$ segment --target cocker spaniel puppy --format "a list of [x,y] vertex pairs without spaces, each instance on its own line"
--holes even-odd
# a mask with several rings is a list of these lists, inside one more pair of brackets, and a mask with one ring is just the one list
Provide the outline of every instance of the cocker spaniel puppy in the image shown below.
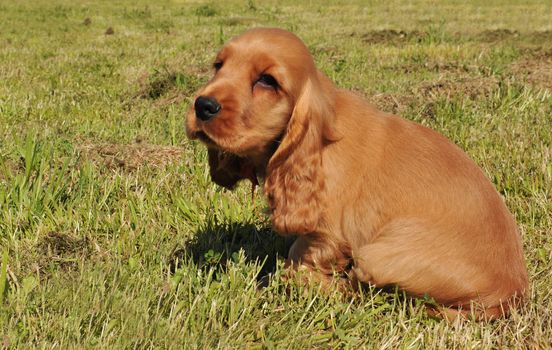
[[298,235],[290,250],[287,265],[292,269],[307,269],[322,278],[336,272],[345,272],[356,281],[377,286],[395,285],[413,296],[430,296],[439,304],[431,312],[446,318],[472,314],[478,319],[490,319],[503,316],[523,299],[528,287],[528,279],[518,230],[513,218],[496,190],[477,165],[460,149],[440,134],[416,123],[379,111],[355,94],[338,88],[316,68],[312,57],[302,40],[284,29],[251,29],[228,42],[216,56],[214,77],[200,90],[186,121],[187,135],[204,143],[208,147],[210,171],[214,182],[231,190],[239,180],[262,178],[274,228],[280,235]]

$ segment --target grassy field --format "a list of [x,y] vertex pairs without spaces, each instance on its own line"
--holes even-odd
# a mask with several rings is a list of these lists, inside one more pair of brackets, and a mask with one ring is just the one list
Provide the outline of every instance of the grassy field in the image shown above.
[[[231,1],[206,3],[186,1],[0,1],[0,348],[70,349],[74,348],[273,349],[341,348],[398,349],[478,349],[549,348],[552,340],[552,3],[548,1],[423,1],[416,4],[384,1]],[[352,299],[339,293],[278,280],[289,242],[274,234],[263,211],[265,203],[260,192],[251,200],[250,187],[244,185],[231,194],[210,182],[204,147],[185,138],[183,119],[194,91],[209,78],[213,56],[224,41],[253,26],[276,26],[292,30],[307,42],[320,68],[341,87],[357,91],[381,108],[436,129],[457,143],[481,166],[503,196],[520,226],[531,282],[530,302],[508,319],[488,324],[465,322],[448,323],[427,317],[420,303],[401,294],[368,289]],[[276,275],[264,289],[257,289],[257,279],[271,271]]]

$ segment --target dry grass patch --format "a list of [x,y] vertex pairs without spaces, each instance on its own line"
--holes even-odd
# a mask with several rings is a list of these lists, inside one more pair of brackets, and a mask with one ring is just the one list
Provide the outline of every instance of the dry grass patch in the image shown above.
[[86,237],[79,237],[66,233],[58,231],[51,231],[43,235],[39,236],[36,242],[32,243],[28,241],[24,242],[25,249],[21,250],[21,256],[18,257],[17,263],[11,264],[10,277],[10,284],[17,289],[24,288],[24,280],[28,276],[42,280],[48,279],[57,271],[61,271],[67,273],[77,270],[82,261],[88,259],[93,255],[100,251],[99,246]]
[[87,237],[76,237],[62,232],[52,231],[40,238],[35,248],[37,257],[36,268],[42,271],[49,265],[53,263],[64,270],[70,270],[77,267],[79,260],[86,258],[92,253],[92,248],[91,243]]
[[78,147],[84,158],[89,160],[94,164],[111,169],[121,169],[127,171],[134,171],[142,167],[164,168],[167,164],[179,162],[183,157],[185,151],[181,148],[172,146],[166,146],[152,145],[140,142],[135,144],[119,144],[107,143],[101,144],[85,143]]
[[413,95],[400,94],[396,93],[379,93],[372,96],[368,97],[369,102],[373,104],[383,111],[395,114],[403,114],[414,102],[415,104],[415,99]]
[[413,108],[420,107],[421,115],[425,117],[432,118],[434,114],[435,101],[442,99],[450,100],[459,97],[466,97],[472,100],[489,96],[499,88],[499,80],[493,77],[473,77],[465,76],[461,78],[457,77],[449,77],[437,80],[425,82],[404,93],[379,93],[368,97],[369,101],[381,110],[395,114],[403,115]]
[[184,71],[177,69],[178,64],[174,63],[155,70],[150,73],[148,72],[140,74],[136,82],[137,90],[131,93],[129,99],[125,104],[130,107],[135,99],[153,100],[153,105],[162,107],[168,105],[182,102],[194,93],[202,83],[208,73],[208,67],[196,68],[198,67],[191,67]]
[[499,81],[493,77],[457,77],[453,79],[440,79],[436,81],[432,81],[422,84],[415,89],[415,93],[426,99],[434,100],[438,98],[446,97],[448,99],[453,98],[456,96],[466,96],[472,99],[489,96],[493,92],[499,87]]
[[520,33],[516,30],[504,29],[495,29],[493,30],[485,30],[475,35],[474,38],[478,41],[486,43],[491,43],[519,37]]
[[[369,44],[397,44],[406,42],[411,41],[420,41],[427,37],[427,33],[420,31],[408,31],[388,29],[382,30],[375,30],[369,31],[365,33],[360,34],[362,41]],[[353,34],[354,37],[358,34]]]
[[544,88],[552,91],[552,50],[540,51],[530,57],[525,57],[517,61],[510,66],[510,71],[514,78],[537,88]]

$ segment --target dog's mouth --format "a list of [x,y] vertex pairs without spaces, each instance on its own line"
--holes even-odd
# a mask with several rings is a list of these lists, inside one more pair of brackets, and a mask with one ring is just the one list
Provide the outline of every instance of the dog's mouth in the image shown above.
[[[259,185],[258,177],[263,177],[265,172],[264,167],[267,165],[262,162],[259,163],[259,156],[247,154],[246,152],[237,152],[231,147],[225,147],[225,140],[220,140],[223,142],[218,142],[206,132],[199,127],[195,130],[188,129],[188,136],[192,139],[196,139],[206,145],[209,149],[216,150],[220,157],[218,162],[220,165],[232,163],[235,164],[234,171],[238,173],[240,178],[250,180],[254,188]],[[285,132],[283,132],[270,142],[264,147],[264,151],[268,154],[267,159],[271,157],[276,151],[280,144]],[[261,159],[266,156],[261,155]]]
[[206,144],[212,146],[216,146],[217,144],[203,131],[199,130],[194,133],[194,137],[198,139],[202,142]]
[[240,155],[229,152],[225,150],[206,133],[202,130],[198,130],[192,133],[191,138],[200,140],[203,143],[210,148],[218,150],[220,156],[219,163],[221,166],[228,162],[235,161],[238,166],[237,170],[241,178],[250,180],[253,185],[253,188],[259,184],[256,169],[253,163],[247,158]]

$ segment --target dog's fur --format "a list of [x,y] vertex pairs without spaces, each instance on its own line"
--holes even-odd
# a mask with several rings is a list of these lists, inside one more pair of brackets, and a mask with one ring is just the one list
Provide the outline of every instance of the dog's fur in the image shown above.
[[[264,191],[268,199],[273,226],[281,235],[299,235],[289,252],[288,265],[305,268],[322,275],[329,275],[353,267],[348,274],[356,280],[377,286],[396,285],[415,297],[429,295],[441,306],[434,310],[447,318],[472,313],[479,319],[500,318],[523,299],[528,287],[528,280],[518,229],[504,202],[480,169],[464,152],[440,134],[420,125],[378,110],[353,93],[339,89],[317,68],[306,46],[294,35],[284,30],[260,28],[248,31],[227,43],[218,54],[215,75],[197,94],[214,98],[223,106],[217,116],[207,121],[199,120],[192,107],[187,116],[186,126],[188,137],[201,139],[207,146],[212,180],[230,189],[241,179],[264,178]],[[277,88],[256,81],[261,74],[270,74],[277,82]]]

